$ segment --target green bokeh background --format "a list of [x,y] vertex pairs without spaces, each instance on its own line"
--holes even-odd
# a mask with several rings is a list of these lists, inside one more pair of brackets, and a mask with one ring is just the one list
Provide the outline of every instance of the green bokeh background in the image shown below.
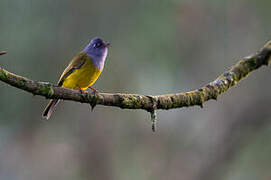
[[[53,179],[64,180],[108,179],[117,180],[158,180],[171,179],[200,180],[221,179],[242,180],[267,179],[271,178],[271,123],[271,94],[270,68],[264,67],[221,96],[217,101],[208,101],[202,109],[195,107],[164,111],[158,111],[158,131],[152,134],[149,114],[140,110],[122,110],[118,108],[97,106],[92,113],[89,105],[66,101],[61,103],[49,121],[45,121],[40,117],[47,100],[42,97],[35,96],[0,82],[0,179],[11,180]],[[270,9],[271,1],[267,0],[254,1],[250,0],[170,0],[166,1],[156,0],[117,0],[113,1],[63,0],[0,0],[0,51],[8,51],[7,55],[1,56],[0,65],[14,73],[36,80],[55,83],[72,57],[82,50],[92,37],[99,36],[112,43],[103,73],[94,87],[103,92],[115,92],[149,94],[153,95],[191,90],[205,85],[236,62],[240,58],[251,54],[263,46],[266,41],[271,39]]]

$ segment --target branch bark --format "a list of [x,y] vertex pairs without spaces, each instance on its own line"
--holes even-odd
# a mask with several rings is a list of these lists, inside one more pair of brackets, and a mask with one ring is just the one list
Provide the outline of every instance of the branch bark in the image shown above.
[[[97,104],[107,106],[113,106],[125,109],[142,109],[151,113],[152,120],[154,126],[156,118],[156,110],[159,109],[167,110],[169,109],[187,107],[197,105],[202,107],[203,103],[211,99],[217,99],[219,95],[220,95],[236,84],[250,73],[264,65],[268,65],[270,63],[271,49],[271,41],[269,41],[259,51],[252,55],[242,59],[235,65],[216,79],[203,87],[192,91],[173,94],[168,94],[152,96],[149,96],[137,94],[133,94],[115,93],[116,94],[104,93],[95,94],[89,93],[81,93],[77,91],[69,89],[58,87],[49,83],[34,81],[18,75],[11,73],[0,67],[0,80],[10,85],[31,93],[34,95],[38,95],[43,96],[49,99],[57,99],[70,100],[84,103],[88,103],[93,107]],[[5,52],[1,52],[0,55],[6,54]]]

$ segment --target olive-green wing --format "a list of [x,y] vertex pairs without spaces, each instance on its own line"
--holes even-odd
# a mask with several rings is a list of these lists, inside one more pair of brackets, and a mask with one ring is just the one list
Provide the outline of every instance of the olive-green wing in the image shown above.
[[75,70],[81,68],[86,61],[87,57],[87,56],[88,55],[83,52],[80,53],[72,59],[68,66],[67,67],[62,74],[58,82],[58,86],[62,86],[63,83],[68,76]]

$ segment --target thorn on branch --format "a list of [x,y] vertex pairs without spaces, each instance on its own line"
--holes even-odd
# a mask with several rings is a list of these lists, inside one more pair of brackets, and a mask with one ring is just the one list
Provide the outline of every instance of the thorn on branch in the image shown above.
[[90,103],[91,109],[92,113],[97,104],[97,95],[98,94],[94,93],[93,97]]

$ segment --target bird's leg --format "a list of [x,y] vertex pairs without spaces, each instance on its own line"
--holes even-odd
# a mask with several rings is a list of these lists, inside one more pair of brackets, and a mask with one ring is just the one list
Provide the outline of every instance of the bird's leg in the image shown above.
[[89,92],[82,89],[78,86],[76,88],[81,94],[86,93],[87,93]]
[[87,93],[89,92],[82,89],[79,89],[79,92],[83,94],[83,93]]
[[101,93],[99,91],[94,88],[90,86],[90,87],[88,88],[92,90],[94,94],[96,94]]

